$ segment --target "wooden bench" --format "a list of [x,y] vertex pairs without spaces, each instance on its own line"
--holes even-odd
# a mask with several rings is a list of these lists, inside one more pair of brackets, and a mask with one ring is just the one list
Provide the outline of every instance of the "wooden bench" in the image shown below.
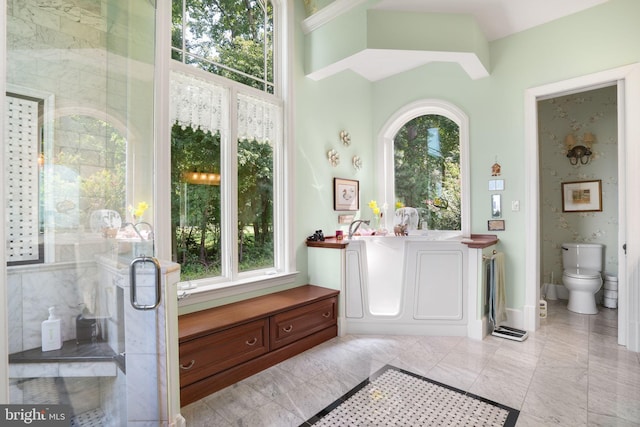
[[197,312],[179,316],[179,346],[181,405],[184,406],[274,365],[332,338],[337,336],[337,308],[339,291],[311,285],[299,287]]

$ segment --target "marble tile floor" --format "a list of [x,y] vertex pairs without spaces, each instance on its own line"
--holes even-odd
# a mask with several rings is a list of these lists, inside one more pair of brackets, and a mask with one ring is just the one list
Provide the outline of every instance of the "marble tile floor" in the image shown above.
[[481,341],[459,337],[356,335],[335,338],[284,362],[182,408],[188,426],[226,427],[233,426],[259,427],[264,426],[283,427],[300,425],[386,364],[401,368],[520,410],[517,426],[640,426],[640,353],[631,352],[617,345],[617,311],[601,307],[598,315],[581,315],[566,311],[566,300],[548,301],[548,317],[541,320],[541,327],[523,343],[490,336]]

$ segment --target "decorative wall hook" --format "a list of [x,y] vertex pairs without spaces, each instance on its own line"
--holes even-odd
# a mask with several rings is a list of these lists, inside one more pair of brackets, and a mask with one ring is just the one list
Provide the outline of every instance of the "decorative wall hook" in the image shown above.
[[497,155],[495,161],[495,162],[491,167],[491,176],[500,176],[501,174],[501,166],[498,162],[497,159]]
[[351,142],[350,136],[349,133],[344,130],[342,130],[339,135],[340,137],[340,139],[345,146],[349,146]]
[[329,161],[330,164],[334,167],[336,167],[339,163],[339,155],[335,149],[332,149],[327,152],[327,157]]
[[354,156],[352,159],[352,164],[355,170],[358,171],[362,168],[362,161],[360,157],[358,156]]

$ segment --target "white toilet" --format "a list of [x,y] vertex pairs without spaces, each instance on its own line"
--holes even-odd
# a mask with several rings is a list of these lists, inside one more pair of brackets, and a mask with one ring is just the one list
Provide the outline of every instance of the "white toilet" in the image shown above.
[[569,292],[568,310],[578,313],[585,314],[597,314],[598,312],[595,299],[595,295],[600,289],[603,283],[602,277],[603,255],[603,245],[599,244],[575,243],[563,243],[562,248],[563,272],[562,282]]

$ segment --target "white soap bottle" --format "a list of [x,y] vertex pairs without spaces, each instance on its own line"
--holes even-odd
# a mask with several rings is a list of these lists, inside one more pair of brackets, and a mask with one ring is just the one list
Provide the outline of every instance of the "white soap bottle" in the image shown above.
[[61,320],[54,315],[54,307],[49,307],[49,318],[42,322],[42,352],[57,350],[62,347],[61,326]]

